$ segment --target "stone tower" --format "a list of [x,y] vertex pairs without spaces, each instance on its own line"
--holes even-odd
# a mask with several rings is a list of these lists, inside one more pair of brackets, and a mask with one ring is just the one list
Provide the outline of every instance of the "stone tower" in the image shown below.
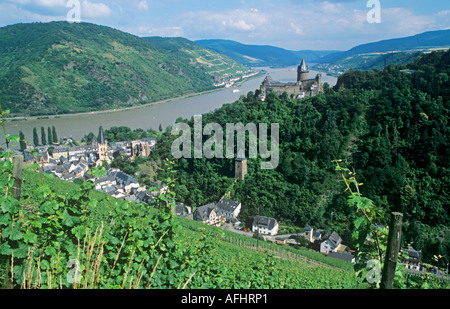
[[304,80],[308,80],[309,78],[309,70],[304,59],[305,58],[303,58],[300,65],[298,66],[297,71],[297,82],[303,81]]
[[244,179],[246,174],[247,174],[247,160],[245,156],[244,152],[241,148],[238,152],[238,154],[235,160],[235,178]]

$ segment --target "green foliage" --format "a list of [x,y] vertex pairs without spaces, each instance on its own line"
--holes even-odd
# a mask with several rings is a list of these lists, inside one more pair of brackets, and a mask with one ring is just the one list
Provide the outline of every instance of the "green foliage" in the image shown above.
[[39,144],[39,140],[37,132],[37,129],[35,128],[33,128],[33,143],[36,148]]
[[52,126],[52,134],[53,140],[51,141],[55,144],[58,143],[58,137],[57,135],[55,126]]
[[41,127],[41,141],[42,145],[47,145],[47,140],[45,131],[44,127]]
[[[205,227],[199,223],[180,218],[176,220],[172,212],[174,194],[171,190],[166,194],[158,196],[150,208],[103,196],[92,198],[92,182],[85,182],[80,186],[73,184],[69,186],[64,182],[50,178],[42,180],[37,176],[38,184],[24,187],[23,198],[19,201],[14,199],[8,194],[3,198],[0,218],[2,243],[0,250],[0,256],[4,279],[8,287],[33,288],[187,288],[331,288],[354,287],[352,273],[336,270],[323,270],[319,267],[313,268],[289,261],[279,260],[264,252],[252,253],[223,241],[225,231]],[[6,163],[1,170],[2,197],[13,183],[7,177],[11,170],[11,165]],[[37,175],[32,165],[25,174],[25,180],[34,179],[30,175]],[[165,161],[166,175],[173,175],[172,162]],[[100,177],[106,172],[101,168],[92,170],[93,176]],[[51,188],[58,182],[65,186],[56,191]],[[172,179],[167,177],[168,188],[173,188]],[[186,226],[187,222],[197,231],[193,232]]]
[[135,129],[133,130],[128,127],[123,126],[117,127],[118,126],[113,126],[109,129],[104,130],[104,135],[105,139],[109,142],[117,142],[135,140],[142,139],[150,137],[156,137],[160,134],[156,130],[150,129],[146,130],[140,129]]
[[[376,205],[379,214],[397,211],[404,213],[404,244],[413,243],[414,249],[422,250],[425,263],[434,263],[430,258],[437,253],[445,257],[437,263],[444,268],[449,255],[449,234],[448,191],[450,169],[448,160],[450,140],[449,124],[450,52],[437,52],[421,56],[406,67],[412,71],[404,71],[405,67],[391,65],[382,70],[349,72],[340,77],[335,87],[315,97],[296,100],[284,95],[269,94],[264,102],[257,98],[257,93],[250,92],[232,104],[227,104],[203,116],[203,124],[216,123],[225,128],[227,123],[280,123],[280,162],[276,170],[263,170],[259,168],[260,158],[248,160],[248,173],[243,181],[238,180],[234,183],[234,161],[229,159],[181,159],[176,161],[178,201],[195,206],[217,201],[230,188],[231,197],[242,202],[241,221],[249,226],[259,206],[262,215],[276,217],[282,224],[302,227],[306,225],[336,230],[350,248],[356,247],[361,238],[352,237],[354,226],[365,228],[361,210]],[[349,207],[343,191],[347,188],[337,180],[332,160],[342,158],[350,168],[358,171],[359,182],[364,183],[359,196],[352,196],[350,202],[355,207]],[[168,132],[162,136],[152,154],[159,158],[171,157],[171,144],[174,139]],[[388,224],[387,217],[380,215],[376,223],[384,227]],[[180,120],[193,127],[193,119]],[[204,141],[210,136],[202,136]]]
[[347,201],[348,205],[356,210],[357,217],[353,222],[354,229],[352,236],[357,252],[357,258],[358,262],[354,265],[361,282],[367,277],[368,269],[367,264],[369,260],[377,260],[380,266],[383,265],[383,260],[385,253],[387,242],[387,235],[388,231],[385,227],[381,227],[377,224],[384,216],[383,210],[374,205],[373,201],[363,196],[360,191],[360,187],[363,183],[358,183],[355,173],[344,167],[339,164],[343,160],[333,160],[336,165],[336,169],[341,175],[346,187],[346,191],[348,191]]
[[26,143],[25,137],[23,132],[21,131],[19,132],[20,140],[20,150],[23,151],[25,150],[27,146]]
[[[448,230],[450,214],[445,210],[449,200],[448,190],[450,166],[448,161],[450,140],[449,123],[449,94],[450,82],[444,77],[450,73],[450,52],[436,52],[418,58],[407,67],[415,72],[409,74],[392,65],[382,71],[362,72],[354,72],[339,79],[336,90],[349,89],[369,89],[375,95],[368,100],[366,119],[367,127],[360,136],[353,166],[359,171],[360,181],[366,183],[361,192],[386,212],[398,211],[403,213],[405,221],[404,230],[405,243],[413,243],[414,248],[423,252],[423,260],[428,263],[435,263],[430,258],[435,254],[441,254],[448,260],[448,249],[450,244],[444,236]],[[445,258],[440,263],[441,268],[445,266]]]
[[[323,226],[325,213],[329,216],[328,208],[333,204],[327,199],[320,198],[323,194],[330,195],[338,190],[331,160],[337,156],[344,155],[352,133],[358,127],[363,108],[362,99],[356,97],[350,92],[338,94],[332,91],[327,94],[301,100],[291,99],[287,95],[277,96],[272,92],[263,102],[257,98],[257,93],[250,92],[232,104],[226,104],[213,112],[203,115],[202,123],[218,123],[225,130],[227,123],[280,123],[280,162],[276,170],[264,170],[260,169],[261,158],[248,160],[249,172],[244,181],[238,181],[232,186],[231,193],[232,197],[241,201],[244,206],[241,213],[241,221],[248,223],[256,213],[259,206],[262,211],[262,215],[275,217],[289,224],[300,226],[310,225]],[[184,159],[176,160],[177,180],[176,190],[179,201],[191,205],[200,205],[219,200],[234,181],[234,161],[229,159]],[[171,158],[171,144],[175,137],[163,135],[151,155]],[[193,128],[193,120],[185,120]],[[210,137],[203,135],[203,141]],[[189,188],[188,192],[183,188]]]

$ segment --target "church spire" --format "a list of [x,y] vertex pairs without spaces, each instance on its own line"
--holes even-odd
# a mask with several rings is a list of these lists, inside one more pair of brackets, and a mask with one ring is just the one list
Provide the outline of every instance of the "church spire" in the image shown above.
[[103,134],[103,129],[104,128],[100,127],[100,142],[98,143],[103,144],[105,144],[104,133]]

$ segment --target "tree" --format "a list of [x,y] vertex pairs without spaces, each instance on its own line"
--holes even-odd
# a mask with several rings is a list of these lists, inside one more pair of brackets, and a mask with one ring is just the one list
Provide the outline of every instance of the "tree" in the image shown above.
[[48,137],[47,135],[48,139],[48,144],[51,145],[53,144],[53,140],[51,128],[49,127],[48,127],[47,131]]
[[52,132],[53,142],[54,144],[58,143],[58,139],[55,127],[56,126],[52,126]]
[[37,132],[37,130],[35,127],[33,130],[33,143],[36,148],[39,144],[39,140]]
[[21,130],[19,133],[20,143],[20,150],[23,151],[26,149],[26,143],[24,134]]
[[44,127],[41,127],[41,141],[42,145],[47,145],[47,141]]

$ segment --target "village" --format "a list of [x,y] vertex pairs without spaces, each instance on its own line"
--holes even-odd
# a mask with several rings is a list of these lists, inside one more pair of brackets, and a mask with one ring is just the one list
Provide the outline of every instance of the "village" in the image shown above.
[[[71,182],[93,181],[96,189],[116,198],[136,203],[150,204],[158,194],[168,189],[157,182],[150,186],[141,184],[133,177],[116,168],[108,168],[106,175],[96,178],[89,172],[90,168],[101,166],[104,162],[111,163],[117,156],[125,156],[132,161],[138,156],[148,157],[158,141],[154,137],[137,140],[108,143],[104,138],[102,129],[98,140],[94,136],[91,145],[67,147],[74,141],[70,138],[62,139],[63,143],[53,148],[50,155],[48,146],[40,146],[36,147],[38,154],[33,154],[27,150],[23,151],[24,163],[29,164],[38,163],[42,172],[50,174],[59,179]],[[336,231],[326,232],[321,229],[315,229],[308,225],[295,234],[279,234],[280,226],[277,219],[256,214],[250,228],[245,228],[239,219],[239,215],[243,206],[241,202],[223,197],[218,201],[194,208],[178,202],[173,211],[177,216],[201,222],[208,225],[219,227],[250,237],[254,237],[281,245],[301,246],[320,253],[332,258],[355,263],[355,252],[345,245],[341,237]],[[427,271],[421,264],[421,252],[409,248],[401,250],[409,257],[403,262],[411,272]],[[235,160],[235,178],[244,179],[247,173],[247,159],[240,153]]]

